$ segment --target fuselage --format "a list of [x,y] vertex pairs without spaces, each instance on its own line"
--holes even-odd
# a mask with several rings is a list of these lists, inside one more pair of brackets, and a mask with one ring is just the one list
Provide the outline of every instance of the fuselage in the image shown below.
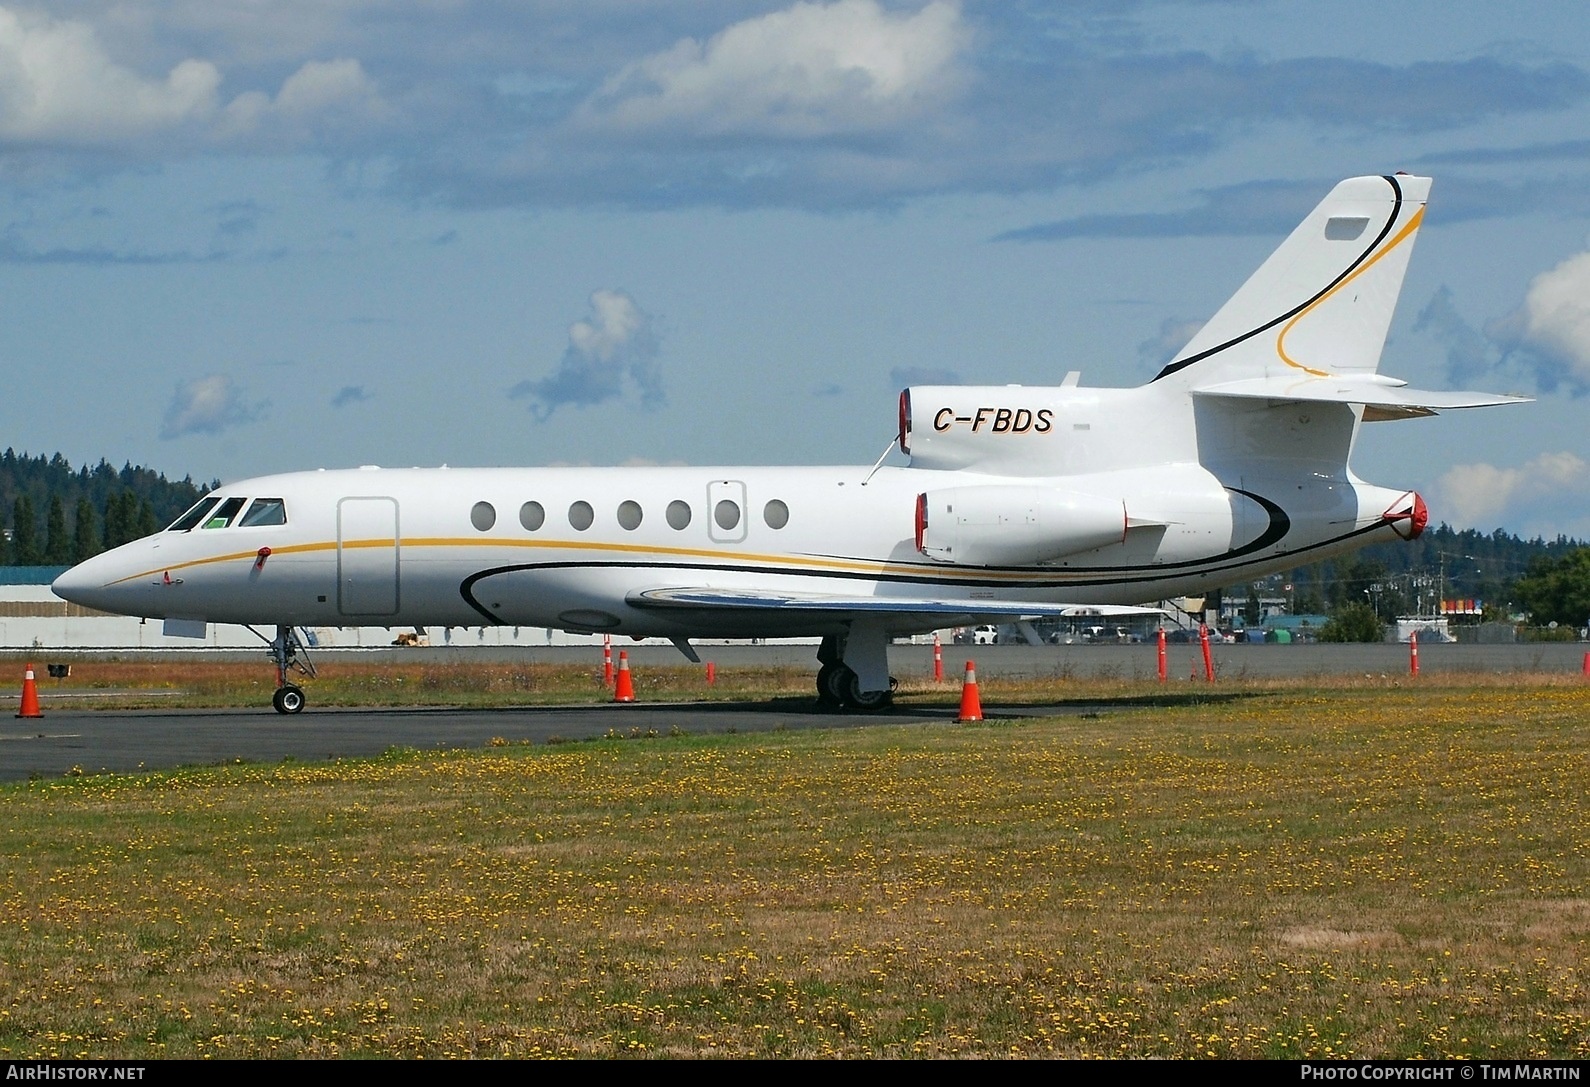
[[[454,469],[360,469],[267,476],[224,486],[199,520],[119,547],[69,570],[55,585],[58,595],[101,610],[151,617],[252,624],[433,626],[520,625],[660,636],[747,637],[829,633],[839,619],[794,608],[786,614],[735,610],[684,613],[635,605],[639,594],[670,589],[760,590],[796,595],[963,601],[972,616],[981,601],[1135,604],[1244,580],[1318,559],[1394,533],[1383,513],[1403,494],[1344,478],[1225,481],[1195,462],[1021,481],[1023,493],[1052,487],[1121,509],[1118,540],[1030,565],[939,561],[918,548],[918,495],[1008,493],[1009,477],[913,468],[805,467]],[[270,509],[276,523],[247,524],[255,509]],[[899,631],[924,625],[914,617],[892,625]]]

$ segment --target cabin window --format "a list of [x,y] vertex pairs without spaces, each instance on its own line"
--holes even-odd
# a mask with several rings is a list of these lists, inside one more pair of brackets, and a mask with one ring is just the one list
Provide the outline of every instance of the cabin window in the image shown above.
[[168,531],[178,531],[183,532],[191,530],[199,524],[213,507],[221,500],[217,497],[204,497],[169,527]]
[[618,522],[624,529],[633,531],[642,523],[643,513],[641,506],[633,500],[627,500],[618,505],[617,516]]
[[226,498],[222,503],[204,522],[203,527],[207,529],[215,529],[229,527],[248,500],[244,497]]
[[739,523],[741,518],[741,511],[739,505],[733,501],[725,499],[719,501],[714,508],[713,517],[719,527],[726,531],[734,529]]
[[478,501],[471,509],[470,518],[472,525],[481,532],[487,531],[495,525],[496,513],[492,504],[485,501]]
[[524,529],[532,532],[537,531],[543,526],[545,519],[545,512],[543,506],[537,501],[527,501],[521,507],[519,513],[519,521]]
[[769,527],[775,529],[781,529],[787,525],[789,517],[789,510],[786,504],[782,500],[774,499],[766,503],[764,510],[764,520]]
[[666,508],[666,519],[671,528],[678,530],[684,530],[691,523],[692,513],[690,505],[682,500],[672,500]]
[[568,517],[570,525],[577,530],[584,531],[590,528],[594,521],[594,510],[590,504],[582,500],[574,502],[569,508]]
[[239,523],[239,527],[253,527],[282,525],[286,523],[285,504],[281,498],[262,498],[254,501]]

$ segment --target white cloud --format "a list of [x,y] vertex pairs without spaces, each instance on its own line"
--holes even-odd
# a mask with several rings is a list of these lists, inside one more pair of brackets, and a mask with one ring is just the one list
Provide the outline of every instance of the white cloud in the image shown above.
[[71,19],[57,19],[0,7],[0,141],[85,148],[124,145],[158,134],[185,131],[198,141],[246,136],[268,123],[289,135],[304,136],[328,120],[359,121],[382,118],[387,108],[357,59],[308,60],[286,77],[274,97],[258,90],[241,93],[223,106],[220,93],[222,71],[209,60],[189,58],[176,63],[163,78],[147,76],[113,60],[93,24]]
[[377,118],[387,112],[375,85],[356,59],[342,58],[334,61],[307,61],[284,81],[274,99],[262,92],[252,91],[240,95],[227,106],[223,128],[228,134],[241,134],[271,122],[291,127],[330,117]]
[[1502,468],[1486,463],[1454,465],[1440,479],[1435,487],[1436,517],[1458,526],[1488,530],[1501,524],[1504,512],[1514,520],[1540,520],[1529,515],[1531,506],[1548,506],[1552,512],[1561,512],[1565,506],[1582,507],[1590,495],[1590,464],[1571,451],[1545,453],[1517,468]]
[[1509,349],[1523,348],[1542,363],[1540,376],[1543,387],[1550,387],[1560,378],[1581,389],[1590,387],[1590,252],[1582,252],[1533,278],[1520,308],[1508,316],[1487,326],[1486,334]]
[[590,295],[591,318],[573,323],[569,329],[569,342],[557,370],[543,379],[521,382],[508,391],[511,398],[529,397],[536,401],[535,413],[544,420],[563,405],[587,406],[623,396],[627,388],[634,387],[644,405],[655,406],[666,399],[656,361],[658,342],[654,320],[626,292],[602,289]]
[[160,435],[162,439],[172,439],[192,434],[216,434],[227,428],[257,420],[263,413],[264,404],[249,404],[244,401],[242,391],[227,375],[215,374],[196,379],[178,388],[165,414]]
[[149,79],[113,62],[102,47],[93,28],[83,22],[60,20],[0,8],[0,139],[40,140],[89,145],[110,142],[213,116],[221,77],[217,67],[207,61],[186,59],[172,67],[164,79]]
[[901,120],[953,91],[959,80],[954,61],[970,39],[956,3],[935,0],[913,13],[891,13],[872,0],[839,0],[833,4],[796,3],[792,7],[732,25],[704,43],[690,37],[626,67],[607,81],[581,112],[585,121],[633,129],[680,128],[703,135],[751,134],[801,138],[878,129]]

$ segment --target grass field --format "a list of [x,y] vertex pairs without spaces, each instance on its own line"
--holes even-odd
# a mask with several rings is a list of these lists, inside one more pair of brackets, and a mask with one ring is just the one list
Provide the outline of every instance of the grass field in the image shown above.
[[1590,1056],[1590,686],[1513,678],[1374,685],[1234,685],[1142,706],[1152,689],[1102,685],[1094,694],[1116,707],[1087,717],[1000,724],[627,739],[439,754],[395,751],[378,760],[215,768],[28,782],[0,789],[0,1056],[1166,1056]]

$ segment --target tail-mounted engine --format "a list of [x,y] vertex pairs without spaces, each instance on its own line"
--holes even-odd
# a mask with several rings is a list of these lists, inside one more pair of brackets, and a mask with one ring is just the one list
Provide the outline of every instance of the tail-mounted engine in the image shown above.
[[917,495],[915,542],[919,551],[932,559],[966,565],[1032,565],[1122,542],[1129,524],[1123,502],[1050,488],[996,485],[976,487],[946,488]]

